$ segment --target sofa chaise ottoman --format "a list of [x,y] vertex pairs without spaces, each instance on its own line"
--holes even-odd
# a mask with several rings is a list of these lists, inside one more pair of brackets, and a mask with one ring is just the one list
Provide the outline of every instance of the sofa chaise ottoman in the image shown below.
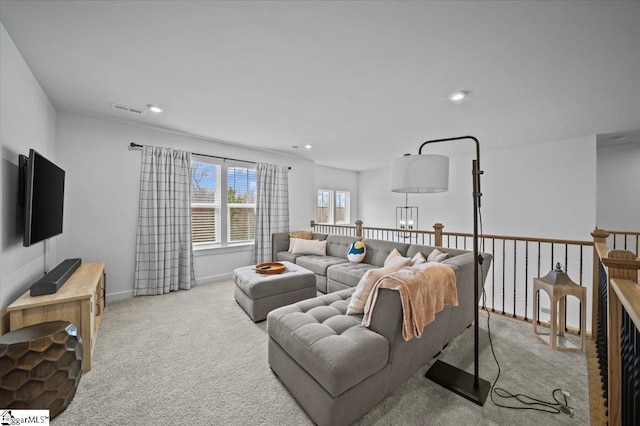
[[280,274],[265,275],[257,273],[254,266],[239,267],[233,271],[234,297],[236,301],[251,318],[255,323],[266,319],[268,313],[273,309],[316,296],[316,279],[314,273],[300,266],[286,261],[282,262],[286,267],[286,271]]

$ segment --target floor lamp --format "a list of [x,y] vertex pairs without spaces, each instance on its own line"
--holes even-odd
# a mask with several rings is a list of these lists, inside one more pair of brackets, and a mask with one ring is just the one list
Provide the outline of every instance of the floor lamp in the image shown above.
[[449,158],[441,155],[422,155],[423,147],[428,144],[442,142],[469,139],[474,141],[476,145],[476,159],[472,162],[474,231],[473,236],[474,274],[474,375],[469,374],[465,371],[439,360],[427,371],[425,377],[479,405],[484,405],[491,387],[489,382],[479,377],[478,327],[479,267],[483,259],[479,254],[478,245],[478,221],[481,195],[480,186],[480,175],[484,172],[480,171],[480,151],[478,138],[470,136],[431,140],[422,143],[417,156],[408,154],[393,161],[392,166],[392,191],[403,193],[435,193],[448,191]]

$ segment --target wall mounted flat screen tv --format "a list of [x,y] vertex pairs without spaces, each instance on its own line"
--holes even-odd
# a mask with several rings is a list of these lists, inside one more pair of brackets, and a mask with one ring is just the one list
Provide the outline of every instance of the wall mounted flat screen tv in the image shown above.
[[28,157],[20,156],[20,170],[23,175],[22,182],[24,194],[24,203],[25,221],[23,245],[26,247],[62,233],[63,223],[64,190],[65,178],[65,171],[31,148]]

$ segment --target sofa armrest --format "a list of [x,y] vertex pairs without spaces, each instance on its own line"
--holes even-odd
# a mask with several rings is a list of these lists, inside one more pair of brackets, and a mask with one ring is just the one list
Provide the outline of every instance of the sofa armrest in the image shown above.
[[288,232],[283,232],[279,233],[272,233],[272,260],[273,262],[277,261],[277,253],[283,251],[287,251],[289,248],[290,238]]
[[380,287],[375,307],[373,311],[369,328],[373,331],[385,337],[389,342],[392,348],[395,344],[397,339],[402,339],[402,328],[403,314],[400,296],[398,291]]

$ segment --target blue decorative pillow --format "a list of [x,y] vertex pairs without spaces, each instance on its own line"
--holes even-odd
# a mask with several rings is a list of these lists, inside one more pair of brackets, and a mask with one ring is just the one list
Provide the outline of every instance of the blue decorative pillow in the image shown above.
[[354,241],[349,247],[347,253],[347,257],[349,261],[355,263],[359,263],[363,261],[365,257],[366,253],[366,247],[364,243],[360,241]]

